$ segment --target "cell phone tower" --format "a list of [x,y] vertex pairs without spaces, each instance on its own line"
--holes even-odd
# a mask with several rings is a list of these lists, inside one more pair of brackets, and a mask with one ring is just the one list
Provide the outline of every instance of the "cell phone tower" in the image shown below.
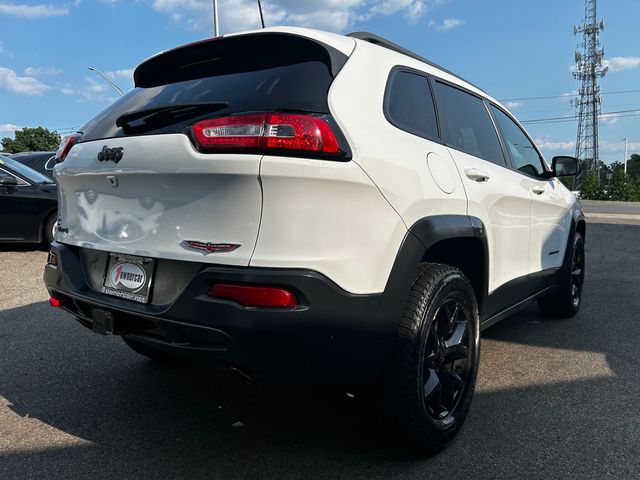
[[599,179],[598,118],[601,111],[601,99],[598,79],[606,75],[608,68],[603,66],[604,49],[600,47],[599,35],[604,29],[604,21],[598,22],[596,17],[597,5],[597,0],[585,0],[585,16],[582,24],[574,27],[574,35],[582,34],[582,42],[578,46],[575,56],[576,65],[573,74],[574,78],[581,82],[578,98],[572,102],[577,111],[578,121],[578,126],[576,146],[576,157],[585,162],[595,171]]

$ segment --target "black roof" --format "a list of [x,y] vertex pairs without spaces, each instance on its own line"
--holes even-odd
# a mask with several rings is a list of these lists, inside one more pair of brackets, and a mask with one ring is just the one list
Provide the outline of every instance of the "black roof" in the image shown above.
[[347,34],[347,36],[359,39],[388,49],[410,57],[427,64],[459,79],[473,86],[479,90],[484,92],[484,91],[472,83],[447,69],[405,48],[378,35],[368,32],[354,32]]

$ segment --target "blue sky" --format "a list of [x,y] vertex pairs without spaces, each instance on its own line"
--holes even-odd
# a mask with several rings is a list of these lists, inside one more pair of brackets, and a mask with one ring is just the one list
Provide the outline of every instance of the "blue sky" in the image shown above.
[[[513,100],[506,103],[521,121],[571,116],[570,96],[579,86],[570,74],[578,38],[573,36],[573,25],[580,22],[584,13],[584,0],[485,0],[263,0],[267,25],[285,24],[315,27],[338,32],[368,30],[393,40],[453,70],[501,100],[566,95],[559,98],[531,100]],[[139,62],[156,52],[212,35],[211,0],[79,0],[57,1],[0,0],[0,136],[10,136],[15,128],[40,125],[63,132],[79,127],[115,99],[115,93],[97,76],[86,68],[92,65],[104,71],[125,90],[132,88],[131,71]],[[623,159],[623,137],[628,137],[630,152],[640,152],[640,42],[638,38],[640,3],[636,0],[599,1],[598,16],[604,19],[606,28],[601,37],[610,71],[602,81],[603,112],[638,111],[607,116],[600,124],[601,158],[607,162]],[[527,124],[549,160],[553,154],[571,154],[575,148],[576,122]],[[254,0],[219,0],[221,13],[220,26],[222,34],[254,28],[259,24]]]

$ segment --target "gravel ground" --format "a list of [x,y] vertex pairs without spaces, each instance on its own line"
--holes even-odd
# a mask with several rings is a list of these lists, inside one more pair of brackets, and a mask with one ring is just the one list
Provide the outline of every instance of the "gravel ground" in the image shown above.
[[640,297],[637,293],[640,225],[589,224],[587,238],[588,271],[583,308],[576,318],[560,322],[543,319],[534,307],[483,332],[481,369],[476,396],[468,420],[457,440],[442,453],[427,459],[413,459],[379,438],[374,422],[360,400],[322,392],[289,388],[263,389],[217,378],[208,369],[189,364],[160,367],[130,351],[117,337],[100,337],[78,325],[68,314],[49,308],[41,277],[47,252],[12,246],[0,247],[0,449],[0,479],[85,478],[285,479],[320,478],[334,479],[515,478],[611,478],[622,479],[640,478],[640,368],[638,354]]

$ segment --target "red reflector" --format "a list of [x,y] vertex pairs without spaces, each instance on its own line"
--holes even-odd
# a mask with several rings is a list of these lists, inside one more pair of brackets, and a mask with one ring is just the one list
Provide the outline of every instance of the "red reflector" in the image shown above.
[[242,305],[250,307],[273,308],[286,308],[290,309],[295,308],[298,304],[297,300],[293,293],[283,288],[254,286],[221,284],[217,284],[210,289],[208,294],[213,297],[232,300]]
[[62,306],[63,302],[61,300],[51,297],[50,296],[49,302],[52,307],[57,307],[55,308]]
[[339,143],[329,124],[323,119],[316,116],[301,114],[276,113],[231,116],[201,121],[191,127],[200,146],[208,150],[239,149],[261,149],[294,150],[333,154],[341,153]]

